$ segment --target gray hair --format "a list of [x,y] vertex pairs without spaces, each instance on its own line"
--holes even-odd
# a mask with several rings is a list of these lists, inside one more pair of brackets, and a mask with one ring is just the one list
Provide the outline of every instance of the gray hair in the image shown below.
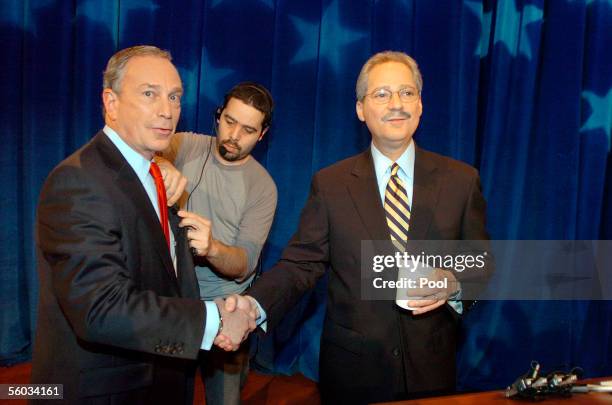
[[116,93],[120,93],[121,83],[125,71],[125,67],[131,58],[139,56],[153,56],[158,57],[172,61],[171,54],[167,51],[161,49],[154,46],[146,45],[139,45],[120,50],[113,55],[109,60],[107,64],[106,69],[103,74],[103,89],[111,89]]
[[410,69],[418,91],[421,93],[423,85],[423,80],[416,61],[411,57],[405,53],[396,51],[384,51],[375,54],[366,61],[361,70],[356,83],[356,97],[358,101],[362,101],[366,95],[368,83],[368,75],[373,68],[378,65],[389,62],[396,62],[404,64]]

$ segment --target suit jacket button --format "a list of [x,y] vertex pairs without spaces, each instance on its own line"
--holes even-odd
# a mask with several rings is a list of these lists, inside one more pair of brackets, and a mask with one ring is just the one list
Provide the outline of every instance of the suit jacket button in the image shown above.
[[400,351],[397,347],[392,350],[392,352],[393,356],[398,357],[400,355]]

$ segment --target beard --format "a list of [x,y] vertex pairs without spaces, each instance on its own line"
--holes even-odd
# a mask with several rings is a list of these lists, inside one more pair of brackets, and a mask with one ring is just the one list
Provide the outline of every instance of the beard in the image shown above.
[[[226,160],[231,162],[239,160],[243,158],[242,153],[242,148],[238,144],[230,140],[226,140],[218,145],[218,151],[221,156]],[[235,152],[230,152],[224,145],[230,145],[237,150]]]

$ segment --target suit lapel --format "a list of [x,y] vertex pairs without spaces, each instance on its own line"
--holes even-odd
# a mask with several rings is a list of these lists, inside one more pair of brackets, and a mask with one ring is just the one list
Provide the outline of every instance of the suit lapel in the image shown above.
[[381,202],[370,150],[368,149],[358,156],[352,171],[353,179],[347,186],[351,197],[362,221],[372,240],[389,240],[389,234],[384,209]]
[[178,226],[181,218],[176,215],[177,210],[173,207],[169,209],[169,219],[171,228],[175,238],[176,243],[177,275],[178,283],[182,297],[195,298],[200,298],[198,284],[194,268],[193,260],[187,239],[185,229]]
[[416,147],[415,156],[415,164],[413,186],[413,195],[411,211],[411,218],[408,238],[414,240],[423,240],[425,239],[433,217],[433,213],[438,201],[440,186],[440,178],[439,171],[435,164],[420,147]]
[[[370,150],[368,149],[358,157],[351,173],[355,179],[348,184],[349,192],[362,221],[370,236],[374,240],[388,240],[389,236],[385,213],[380,198]],[[431,158],[427,156],[427,152],[415,145],[415,164],[410,226],[408,238],[415,240],[425,239],[433,217],[433,213],[438,201],[440,189],[440,173],[439,169]]]
[[127,200],[131,201],[134,206],[135,210],[141,217],[148,230],[153,243],[151,247],[158,255],[163,263],[164,267],[171,279],[176,280],[176,275],[166,240],[161,228],[157,214],[140,180],[132,168],[112,142],[103,132],[99,132],[96,136],[93,141],[99,145],[100,150],[108,165],[112,169],[116,171],[116,181],[117,187],[125,193]]
[[[394,255],[394,250],[393,246],[390,242],[390,236],[385,213],[381,200],[373,162],[370,149],[368,149],[357,158],[351,174],[353,175],[352,180],[348,185],[349,192],[363,224],[372,241],[372,254],[381,255]],[[395,267],[383,273],[384,280],[397,280],[397,268]],[[377,276],[380,273],[370,272],[366,272],[361,275],[369,279]],[[362,259],[371,263],[371,258],[362,256]],[[362,255],[364,246],[362,241]],[[366,281],[367,285],[371,282]]]

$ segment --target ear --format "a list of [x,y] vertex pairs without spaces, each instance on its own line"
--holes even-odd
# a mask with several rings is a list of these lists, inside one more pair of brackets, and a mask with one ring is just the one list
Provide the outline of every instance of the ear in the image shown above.
[[119,101],[116,93],[112,89],[108,88],[103,90],[102,97],[103,103],[106,113],[106,114],[111,121],[115,121],[117,118],[117,110]]
[[261,133],[257,140],[258,142],[262,140],[264,135],[266,134],[269,129],[269,127],[266,127]]
[[418,104],[418,117],[420,118],[422,114],[423,107],[422,103],[422,99],[420,98],[419,97]]
[[365,122],[365,119],[363,111],[363,102],[361,101],[357,101],[356,104],[356,113],[360,121]]

